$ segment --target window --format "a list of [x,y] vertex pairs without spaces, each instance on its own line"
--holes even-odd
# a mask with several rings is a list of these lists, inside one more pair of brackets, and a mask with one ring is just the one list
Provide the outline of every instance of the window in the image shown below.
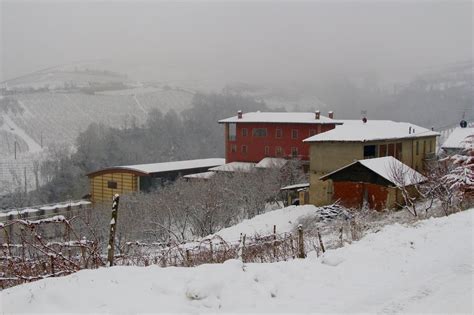
[[298,130],[296,129],[292,129],[292,131],[291,136],[292,134],[292,139],[298,139]]
[[396,143],[396,147],[395,158],[401,161],[402,157],[402,143]]
[[376,146],[374,145],[366,145],[368,146],[364,146],[364,159],[371,158],[375,158],[376,156]]
[[231,147],[231,152],[233,153],[237,152],[237,145],[236,144],[232,144]]
[[283,156],[283,151],[281,147],[277,146],[275,149],[275,154],[278,158],[279,157]]
[[245,137],[248,135],[248,129],[246,128],[242,128],[242,136]]
[[245,154],[247,153],[247,145],[242,145],[241,150],[242,153]]
[[309,131],[309,135],[310,137],[314,135],[316,135],[316,130],[314,129],[310,129]]
[[107,186],[110,189],[117,189],[118,185],[116,181],[108,181]]
[[267,135],[267,129],[265,128],[253,128],[252,133],[253,131],[253,136],[258,137],[266,137]]
[[388,156],[395,156],[395,146],[392,142],[391,144],[388,144]]
[[228,140],[231,141],[235,141],[236,139],[236,125],[235,123],[231,123],[229,124],[228,135]]
[[420,142],[416,141],[416,155],[419,155],[419,143]]
[[282,129],[276,129],[276,138],[282,138],[283,134]]
[[383,144],[384,145],[380,145],[379,148],[379,157],[383,157],[387,156],[387,145]]
[[265,154],[265,156],[269,156],[270,154],[270,147],[269,146],[265,146],[264,150]]
[[291,156],[294,158],[298,157],[298,148],[294,147],[292,147],[291,150]]

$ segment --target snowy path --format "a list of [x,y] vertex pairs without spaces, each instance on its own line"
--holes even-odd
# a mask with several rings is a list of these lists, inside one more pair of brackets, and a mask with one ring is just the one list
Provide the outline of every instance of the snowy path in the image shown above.
[[33,139],[22,129],[7,115],[2,115],[3,121],[4,119],[4,124],[0,127],[9,132],[15,134],[19,137],[21,138],[27,143],[29,150],[30,153],[34,153],[41,152],[42,150],[41,146]]
[[147,112],[139,101],[137,97],[136,98],[136,94],[133,94],[133,99],[134,99],[137,106],[145,115],[149,114]]
[[313,255],[306,259],[269,264],[244,264],[233,259],[220,265],[203,265],[195,268],[125,267],[104,268],[100,270],[86,270],[66,277],[44,280],[4,290],[0,294],[1,309],[5,312],[50,313],[56,312],[133,313],[181,312],[192,313],[205,312],[294,313],[298,312],[317,313],[411,313],[415,312],[446,313],[473,313],[473,229],[474,209],[446,217],[430,219],[409,227],[394,224],[367,236],[358,242],[346,247],[326,252],[325,256],[318,258]]

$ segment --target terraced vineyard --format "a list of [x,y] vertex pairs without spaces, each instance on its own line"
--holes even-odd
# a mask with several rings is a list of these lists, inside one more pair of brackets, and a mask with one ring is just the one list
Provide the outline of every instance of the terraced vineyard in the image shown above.
[[[8,97],[17,99],[24,110],[23,113],[0,113],[0,194],[10,190],[13,186],[17,187],[19,182],[23,182],[24,173],[26,168],[29,190],[34,180],[32,180],[33,156],[42,151],[42,148],[54,143],[65,143],[73,145],[80,132],[85,130],[92,123],[100,123],[119,128],[128,126],[133,122],[139,124],[146,122],[147,113],[154,109],[158,109],[165,113],[172,108],[178,112],[189,107],[193,96],[191,92],[169,89],[156,89],[133,95],[133,91],[127,94],[86,94],[77,92],[73,93],[47,91],[41,92],[16,94]],[[15,145],[17,152],[17,160],[14,159]]]
[[165,112],[172,108],[179,111],[190,106],[192,94],[174,90],[168,91],[161,90],[154,92],[136,95],[91,95],[79,93],[58,93],[48,92],[21,94],[16,97],[25,110],[23,114],[11,115],[12,120],[32,138],[38,143],[44,146],[53,143],[64,142],[72,144],[79,133],[87,128],[89,124],[94,122],[120,128],[133,120],[138,123],[143,123],[148,112],[155,108]]

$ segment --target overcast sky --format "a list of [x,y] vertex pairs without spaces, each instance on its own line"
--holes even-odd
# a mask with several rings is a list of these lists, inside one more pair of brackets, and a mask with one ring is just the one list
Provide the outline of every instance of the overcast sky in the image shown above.
[[259,82],[302,80],[334,73],[355,74],[373,72],[386,79],[408,76],[433,66],[472,59],[473,42],[472,1],[326,1],[289,2],[273,1],[250,2],[226,1],[121,1],[1,1],[1,80],[13,77],[50,66],[84,60],[102,59],[117,65],[139,79],[212,80]]

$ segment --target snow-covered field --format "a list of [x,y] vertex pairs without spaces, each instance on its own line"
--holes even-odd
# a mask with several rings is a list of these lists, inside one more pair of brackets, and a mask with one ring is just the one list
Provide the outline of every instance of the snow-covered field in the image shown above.
[[317,257],[310,254],[307,259],[268,264],[244,264],[234,259],[223,264],[207,265],[192,268],[126,267],[105,268],[98,270],[85,270],[63,278],[52,278],[4,290],[0,294],[0,305],[3,312],[10,313],[25,312],[29,313],[78,312],[108,313],[209,312],[240,312],[293,313],[300,312],[323,313],[473,313],[473,228],[474,208],[448,217],[430,219],[407,226],[396,224],[385,227],[377,233],[369,234],[361,240],[343,248],[326,252],[325,256]]

